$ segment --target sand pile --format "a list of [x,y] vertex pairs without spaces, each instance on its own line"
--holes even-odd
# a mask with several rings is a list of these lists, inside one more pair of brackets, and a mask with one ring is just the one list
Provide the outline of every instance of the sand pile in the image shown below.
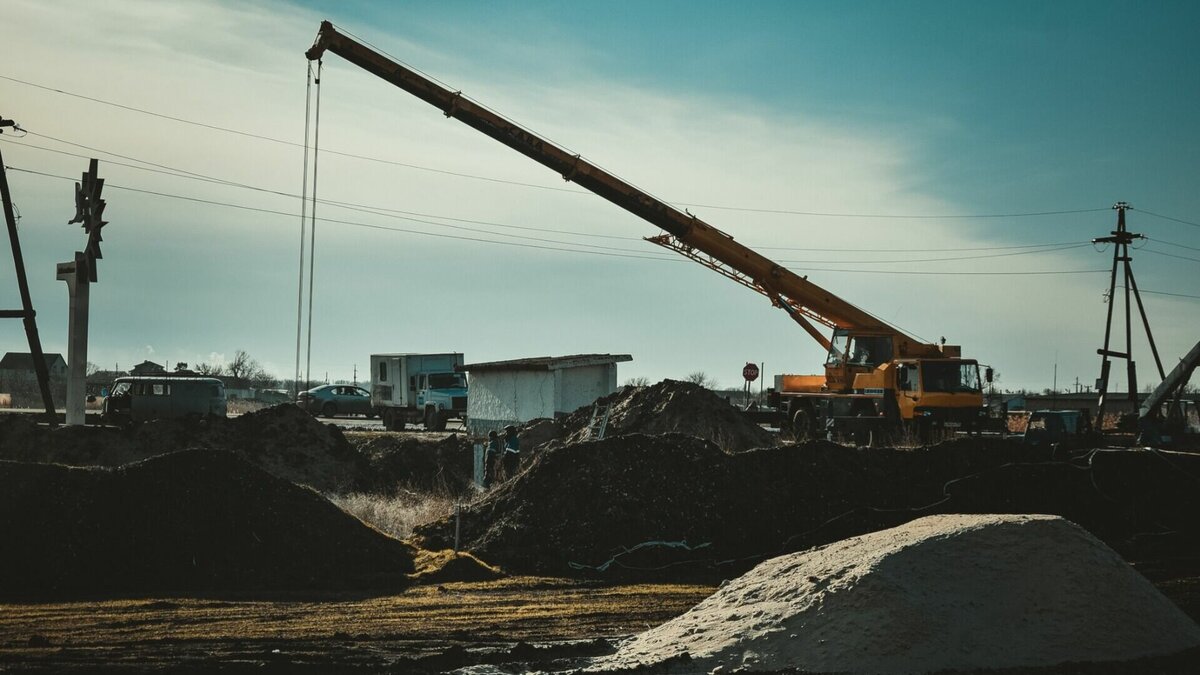
[[38,426],[26,416],[0,416],[0,459],[28,462],[47,462],[78,466],[118,466],[168,452],[190,448],[207,448],[235,452],[274,475],[324,491],[344,491],[355,488],[363,477],[369,474],[367,464],[336,427],[323,424],[292,404],[271,407],[234,418],[155,420],[141,424],[130,430],[99,427],[60,427],[54,430]]
[[407,584],[406,574],[413,572],[414,549],[367,526],[312,491],[269,474],[229,452],[196,449],[164,455],[114,469],[65,467],[59,465],[0,462],[0,535],[5,554],[0,557],[0,593],[39,596],[84,593],[243,590],[355,589],[400,588]]
[[[728,454],[710,443],[680,433],[649,436],[634,434],[552,448],[536,456],[516,479],[500,485],[462,515],[462,546],[510,572],[636,579],[730,578],[767,558],[902,524],[919,517],[939,513],[1051,513],[1075,521],[1130,558],[1200,557],[1200,525],[1189,515],[1200,511],[1200,494],[1190,476],[1200,475],[1200,456],[1166,455],[1137,451],[1099,453],[1072,463],[1052,461],[1027,446],[996,441],[960,442],[913,450],[847,448],[822,441]],[[452,547],[455,522],[448,518],[420,527],[416,532],[425,549]]]
[[[599,404],[612,405],[605,437],[638,433],[644,434],[683,433],[711,441],[724,450],[736,451],[778,444],[778,436],[762,428],[739,413],[737,409],[711,391],[698,385],[668,379],[651,386],[628,387],[599,400]],[[568,444],[586,439],[594,406],[585,406],[561,421],[559,427],[559,441]]]
[[841,541],[822,548],[772,559],[732,582],[682,616],[638,636],[595,665],[601,669],[617,669],[657,663],[688,653],[671,672],[709,672],[715,668],[757,670],[797,669],[804,672],[919,673],[943,670],[1044,666],[1077,661],[1123,661],[1200,647],[1200,628],[1109,548],[1076,525],[1053,516],[946,515],[921,519],[898,528]]

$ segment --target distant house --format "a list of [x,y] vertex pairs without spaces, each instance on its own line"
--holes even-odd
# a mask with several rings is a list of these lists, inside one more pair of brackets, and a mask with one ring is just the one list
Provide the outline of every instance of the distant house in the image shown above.
[[[40,406],[42,401],[40,394],[34,360],[31,354],[8,352],[0,361],[0,391],[10,395],[10,405],[17,407]],[[51,396],[58,404],[65,400],[67,363],[60,353],[43,353],[49,375]]]
[[[0,361],[0,388],[4,385],[22,384],[37,381],[36,371],[32,354],[25,353],[7,352]],[[67,363],[60,353],[43,353],[44,358],[51,380],[65,378],[67,371]]]
[[164,366],[147,360],[132,367],[130,373],[131,375],[136,376],[156,375],[166,373],[166,370]]
[[582,354],[560,357],[540,357],[462,365],[457,369],[469,372],[468,431],[474,435],[539,418],[552,418],[565,415],[592,403],[598,398],[615,392],[617,388],[617,363],[633,360],[630,355],[596,354]]

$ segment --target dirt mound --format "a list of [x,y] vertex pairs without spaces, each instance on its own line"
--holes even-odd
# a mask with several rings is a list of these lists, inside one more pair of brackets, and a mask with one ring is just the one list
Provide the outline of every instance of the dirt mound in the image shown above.
[[358,490],[381,493],[392,493],[398,488],[421,492],[432,492],[442,494],[458,494],[468,489],[473,483],[473,447],[465,436],[455,435],[433,440],[415,434],[393,433],[364,433],[350,435],[350,441],[369,468],[358,482]]
[[0,541],[5,541],[5,555],[0,557],[0,593],[50,596],[60,594],[131,592],[401,588],[407,583],[405,575],[414,571],[412,548],[363,524],[314,492],[269,474],[229,452],[195,449],[165,455],[113,469],[84,469],[46,464],[0,462]]
[[656,664],[687,655],[684,668],[667,668],[671,672],[706,673],[716,668],[753,671],[793,669],[813,673],[900,673],[1047,666],[1068,662],[1126,661],[1143,657],[1175,653],[1200,646],[1200,628],[1100,541],[1072,523],[1050,516],[947,515],[922,518],[904,526],[769,560],[723,588],[688,612],[625,643],[615,656],[598,659],[597,668],[612,669]]
[[323,424],[291,404],[274,406],[231,419],[219,418],[160,420],[149,421],[130,430],[102,427],[60,427],[52,430],[35,424],[29,417],[4,415],[0,422],[0,458],[17,461],[58,463],[74,466],[118,466],[164,453],[190,448],[207,448],[234,452],[277,476],[324,491],[344,491],[355,487],[360,478],[368,473],[366,464],[336,427]]
[[[695,384],[668,379],[651,386],[627,387],[596,402],[611,406],[605,437],[639,433],[646,434],[682,433],[710,441],[726,451],[736,451],[778,445],[778,436],[762,428],[739,413],[737,409],[708,389]],[[585,406],[560,421],[558,439],[562,445],[586,440],[594,406]]]
[[[515,480],[500,485],[462,515],[462,546],[514,573],[656,579],[737,575],[763,559],[898,525],[921,516],[939,513],[1045,513],[1059,515],[1079,523],[1128,556],[1178,555],[1200,557],[1200,526],[1184,515],[1200,511],[1200,497],[1190,476],[1200,475],[1200,456],[1137,451],[1096,452],[1065,462],[1022,444],[978,439],[918,449],[854,449],[820,441],[727,454],[709,442],[680,434],[649,436],[634,434],[552,448],[536,456]],[[415,530],[426,548],[449,548],[453,544],[454,522],[446,518]]]

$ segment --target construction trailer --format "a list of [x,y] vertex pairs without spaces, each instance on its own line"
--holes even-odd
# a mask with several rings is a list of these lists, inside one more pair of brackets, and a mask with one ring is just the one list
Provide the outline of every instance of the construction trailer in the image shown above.
[[460,365],[459,370],[469,373],[471,389],[467,404],[468,433],[473,436],[481,436],[511,424],[520,424],[536,419],[561,417],[616,391],[618,379],[616,364],[633,360],[629,354],[580,354],[555,357],[548,356]]

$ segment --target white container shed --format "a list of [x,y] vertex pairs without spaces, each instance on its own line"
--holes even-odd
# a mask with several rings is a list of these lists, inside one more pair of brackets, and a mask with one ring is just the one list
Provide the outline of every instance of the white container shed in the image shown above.
[[483,435],[490,431],[540,418],[551,418],[568,414],[617,390],[617,363],[631,361],[632,357],[626,354],[583,354],[557,357],[539,357],[461,365],[456,369],[469,372],[468,418],[467,429],[471,435]]

